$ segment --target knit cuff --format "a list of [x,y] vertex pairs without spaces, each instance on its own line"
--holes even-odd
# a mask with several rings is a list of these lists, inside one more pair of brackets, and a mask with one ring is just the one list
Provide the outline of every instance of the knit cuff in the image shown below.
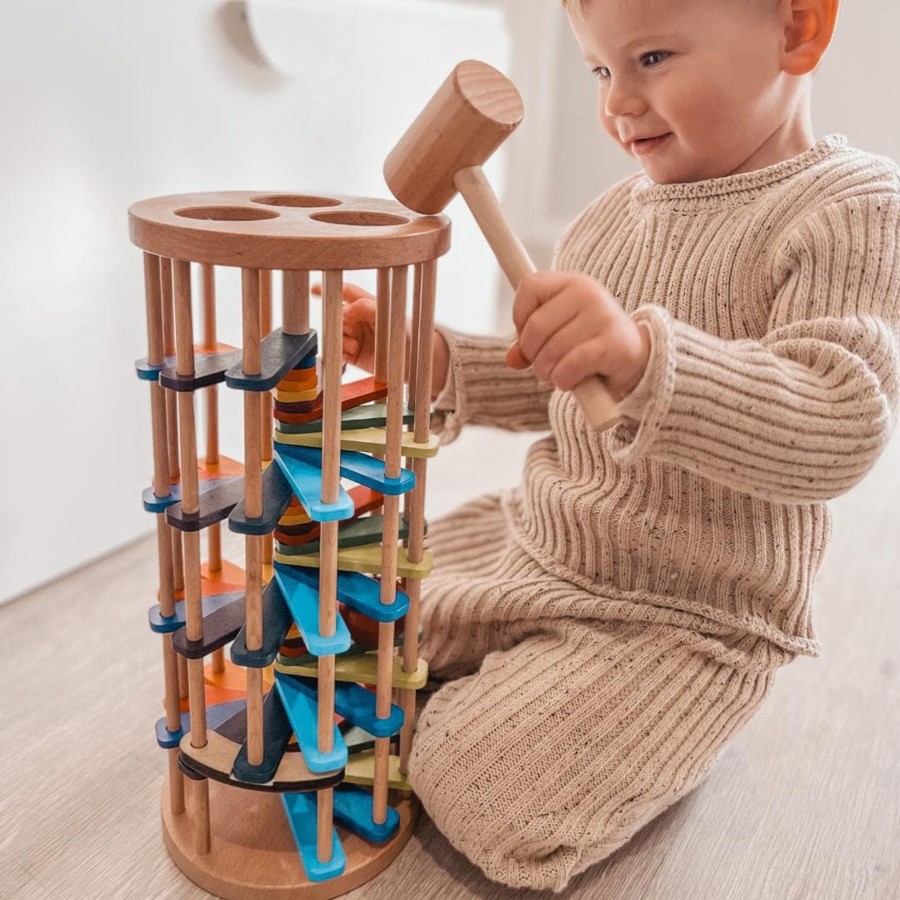
[[433,430],[440,435],[441,443],[449,443],[457,437],[463,425],[469,423],[493,426],[515,431],[549,429],[548,406],[552,386],[539,383],[531,370],[516,370],[506,366],[506,353],[513,339],[468,335],[440,326],[439,331],[446,341],[450,353],[446,384],[434,402]]
[[645,371],[637,386],[618,405],[624,419],[612,429],[610,446],[613,457],[625,464],[633,463],[647,454],[657,437],[671,405],[675,386],[676,344],[674,322],[669,313],[660,306],[641,306],[632,315],[633,320],[650,330],[651,350]]
[[456,387],[456,370],[461,364],[458,351],[454,352],[456,345],[456,332],[436,325],[434,330],[442,335],[448,347],[449,354],[448,365],[444,386],[432,403],[431,431],[439,437],[441,445],[450,443],[458,437],[462,426],[462,422],[459,413],[459,404]]
[[650,344],[650,354],[645,370],[636,386],[624,397],[618,403],[619,412],[624,417],[639,422],[643,416],[645,410],[653,395],[654,373],[650,363],[653,358],[653,348],[654,344],[653,331],[649,323],[644,317],[636,320],[641,329],[647,333]]

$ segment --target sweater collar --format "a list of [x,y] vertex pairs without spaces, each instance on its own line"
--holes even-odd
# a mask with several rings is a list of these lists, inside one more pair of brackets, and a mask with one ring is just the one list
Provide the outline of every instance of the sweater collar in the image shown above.
[[831,134],[821,138],[811,147],[797,156],[754,171],[692,182],[665,184],[657,184],[644,175],[640,176],[632,189],[632,200],[641,205],[683,200],[703,200],[744,193],[748,200],[760,190],[790,177],[809,168],[847,146],[847,138],[839,134]]

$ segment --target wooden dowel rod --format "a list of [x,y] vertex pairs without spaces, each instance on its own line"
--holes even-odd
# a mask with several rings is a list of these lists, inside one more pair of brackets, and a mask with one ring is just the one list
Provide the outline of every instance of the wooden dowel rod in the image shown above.
[[166,417],[166,410],[165,389],[157,382],[151,382],[149,386],[151,406],[151,417],[154,467],[153,487],[154,493],[157,497],[167,497],[171,492],[171,486],[168,449],[168,435]]
[[245,504],[247,517],[258,518],[262,516],[262,432],[261,417],[262,397],[259,392],[248,391],[244,393],[244,452]]
[[[194,420],[193,394],[189,392],[180,392],[177,397],[182,490],[182,508],[187,514],[199,511],[199,490],[198,485],[196,436]],[[192,310],[191,301],[190,262],[177,260],[173,263],[176,331],[176,371],[182,375],[191,375],[194,370]]]
[[259,269],[242,269],[242,292],[243,296],[242,311],[243,355],[243,372],[247,375],[255,375],[260,373],[261,360],[260,354],[261,315],[259,289]]
[[263,269],[259,269],[259,276],[260,310],[261,334],[264,337],[272,331],[272,274],[271,270]]
[[400,735],[399,766],[400,773],[405,776],[409,774],[409,765],[415,727],[416,705],[416,690],[405,690],[400,692],[400,705],[403,711],[404,719]]
[[189,693],[188,676],[187,661],[185,657],[177,655],[179,694],[181,701],[189,699]]
[[207,731],[206,720],[204,659],[189,659],[187,662],[191,729],[190,733],[192,746],[198,748],[206,747],[207,742]]
[[[407,549],[408,557],[411,563],[420,563],[424,556],[424,514],[427,459],[420,457],[411,460],[411,467],[415,477],[415,486],[410,495],[408,527]],[[410,582],[419,580],[409,578]]]
[[217,522],[210,525],[208,529],[208,569],[211,574],[222,571],[222,554],[221,523]]
[[168,762],[170,806],[173,815],[177,816],[183,814],[185,809],[184,777],[178,766],[179,749],[175,747],[167,751]]
[[159,262],[159,256],[144,252],[143,257],[144,269],[146,314],[148,338],[148,364],[155,366],[162,365],[164,358],[162,303]]
[[[172,260],[162,256],[159,260],[163,327],[164,357],[171,357],[175,355],[175,324],[173,278],[173,267]],[[180,478],[180,466],[178,451],[177,399],[173,391],[165,390],[165,399],[170,482],[174,482]]]
[[376,306],[375,365],[374,377],[377,382],[387,383],[389,329],[389,318],[391,287],[391,269],[383,268],[377,271]]
[[[392,269],[390,314],[385,472],[387,477],[399,478],[401,464],[401,441],[404,400],[403,394],[406,342],[406,307],[408,272],[406,266]],[[383,509],[384,524],[380,592],[380,599],[383,604],[393,604],[396,598],[397,560],[398,548],[397,533],[399,522],[400,498],[396,495],[385,495]],[[377,662],[376,715],[380,718],[389,717],[391,704],[394,645],[394,622],[379,623],[379,636]],[[382,738],[375,741],[373,800],[373,822],[384,823],[387,815],[388,776],[390,739]]]
[[[193,393],[180,392],[177,400],[182,492],[182,507],[186,513],[199,512],[199,491]],[[177,260],[173,262],[175,317],[176,371],[185,375],[192,374],[194,366],[190,271],[190,262]],[[186,633],[189,640],[202,640],[200,532],[185,532],[182,537],[186,623]],[[191,744],[196,747],[206,746],[206,720],[205,689],[202,659],[188,661],[188,685],[191,716]]]
[[217,329],[216,306],[215,273],[214,265],[201,263],[202,307],[202,348],[209,352],[214,352],[217,347]]
[[[271,393],[266,392],[261,395],[261,436],[262,442],[261,459],[264,466],[273,460],[273,399]],[[272,332],[273,323],[272,314],[272,272],[268,270],[260,270],[261,337],[264,338]]]
[[185,585],[184,574],[184,565],[181,538],[181,533],[177,530],[170,527],[168,529],[171,538],[173,585],[175,592],[183,591]]
[[[340,455],[341,401],[340,390],[342,359],[343,274],[339,271],[325,271],[323,275],[322,353],[323,363],[323,411],[322,488],[321,499],[326,503],[334,503],[338,500],[340,481],[339,467]],[[322,522],[320,529],[319,628],[322,635],[329,636],[335,633],[337,604],[336,587],[338,522]],[[319,658],[318,667],[318,723],[317,736],[319,749],[326,753],[333,749],[334,681],[335,663],[333,655]],[[327,830],[330,837],[330,823]]]
[[274,437],[273,398],[270,393],[262,393],[260,404],[260,426],[261,446],[260,450],[261,462],[264,469],[267,463],[271,462],[274,457],[273,441]]
[[[262,489],[261,484],[262,462],[262,395],[256,391],[246,391],[244,395],[245,507],[248,517],[259,518],[262,514]],[[260,333],[261,319],[259,288],[259,271],[255,269],[243,269],[242,274],[243,304],[243,373],[250,375],[259,374],[261,365],[260,348]]]
[[[424,555],[424,509],[426,482],[427,458],[414,458],[411,465],[415,476],[415,487],[410,496],[408,511],[408,528],[407,553],[411,563],[421,562]],[[402,649],[403,671],[410,673],[416,670],[418,663],[418,636],[421,614],[421,579],[411,578],[406,580],[405,589],[409,599],[409,608],[405,618]],[[408,775],[416,710],[416,692],[412,690],[401,691],[400,705],[404,711],[404,721],[400,737],[400,772]]]
[[[390,714],[392,691],[392,683],[395,627],[393,622],[379,623],[379,639],[377,661],[376,712],[377,718],[387,718]],[[380,824],[386,822],[388,801],[388,781],[390,746],[390,738],[382,738],[375,741],[374,779],[373,790],[373,821]]]
[[[157,523],[157,544],[159,571],[159,586],[158,599],[161,615],[169,617],[175,614],[174,579],[172,559],[172,540],[169,533],[172,529],[167,525],[164,512],[156,515]],[[169,732],[176,732],[181,728],[180,707],[180,690],[177,660],[170,634],[163,634],[164,701],[166,714],[166,727]],[[180,771],[177,786],[183,793],[183,786]],[[177,798],[173,792],[173,802]]]
[[199,481],[197,465],[197,450],[194,409],[193,404],[194,397],[192,392],[179,392],[177,397],[181,467],[182,507],[185,513],[195,513],[199,511]]
[[408,361],[406,367],[408,371],[407,386],[407,405],[409,409],[414,409],[419,359],[418,347],[419,343],[419,325],[423,275],[422,264],[416,264],[415,269],[412,303],[412,317]]
[[192,375],[194,371],[193,328],[191,296],[191,285],[190,262],[176,259],[173,263],[175,310],[176,372],[181,375]]
[[284,271],[282,286],[282,329],[285,334],[303,335],[309,333],[309,300],[310,276],[308,271]]
[[433,345],[437,265],[435,260],[429,260],[422,265],[422,282],[419,303],[420,310],[418,323],[417,362],[417,379],[414,404],[415,417],[414,422],[414,438],[416,442],[427,442],[430,430],[431,400],[431,386],[433,374]]
[[[410,563],[415,564],[421,562],[424,557],[424,497],[426,482],[426,459],[413,459],[412,469],[416,480],[416,485],[410,508],[410,517],[408,528],[407,552]],[[404,671],[413,672],[417,666],[418,616],[419,612],[418,605],[413,602],[413,593],[417,599],[420,592],[420,579],[407,579],[407,591],[410,595],[411,606],[407,616],[407,625],[404,631],[404,647],[411,645],[409,649],[404,651]]]
[[196,850],[198,855],[205,855],[209,853],[211,848],[209,795],[209,783],[207,779],[192,783],[193,789],[192,793],[194,801]]
[[[319,656],[317,670],[318,684],[317,688],[318,700],[317,745],[320,752],[332,752],[334,745],[334,738],[333,733],[334,723],[335,681],[336,664],[334,656]],[[330,710],[330,715],[325,714]]]
[[391,271],[390,333],[389,342],[387,420],[386,426],[387,434],[385,457],[385,473],[387,478],[399,478],[401,464],[401,454],[404,376],[405,372],[407,272],[407,267],[398,267]]
[[164,512],[156,515],[157,525],[157,547],[159,580],[158,601],[162,616],[171,617],[175,612],[175,583],[172,548],[171,530],[166,521]]
[[333,825],[333,788],[317,791],[317,858],[319,862],[328,862],[332,859],[333,847],[332,829]]
[[159,257],[162,314],[163,322],[163,340],[165,356],[175,356],[175,330],[174,307],[173,278],[173,270],[172,259],[165,257]]
[[264,758],[263,707],[263,669],[254,667],[247,667],[246,671],[247,691],[247,720],[248,724],[247,737],[248,761],[249,765],[261,765]]
[[[148,341],[148,363],[156,366],[163,365],[164,359],[163,323],[159,257],[145,252],[143,256],[144,263],[145,291]],[[168,496],[171,492],[171,487],[168,455],[166,419],[165,392],[158,381],[150,383],[150,392],[154,471],[153,484],[154,494],[158,497]]]
[[171,734],[179,731],[181,727],[181,716],[178,677],[177,656],[175,652],[170,634],[163,634],[163,662],[165,689],[166,728]]
[[218,399],[218,385],[213,385],[204,389],[204,397],[206,416],[205,461],[208,466],[216,465],[220,462]]
[[[418,443],[427,441],[430,433],[431,387],[433,363],[433,337],[436,282],[436,261],[430,260],[422,265],[421,291],[416,298],[419,308],[418,322],[414,330],[418,337],[416,352],[417,358],[417,378],[415,392],[410,392],[414,414],[414,438]],[[416,458],[411,462],[415,478],[415,488],[408,496],[407,514],[408,526],[407,554],[411,563],[421,562],[424,556],[424,515],[427,462],[426,458]],[[410,605],[405,620],[402,651],[404,672],[414,672],[418,664],[418,636],[421,613],[421,579],[407,579],[405,587]],[[404,723],[400,737],[400,774],[408,775],[416,711],[416,691],[400,691],[400,704],[404,712]]]
[[164,390],[165,407],[166,415],[167,445],[168,462],[170,482],[174,482],[180,479],[179,438],[177,403],[177,396],[175,391],[169,390]]
[[390,756],[390,738],[377,738],[375,742],[373,796],[373,808],[372,819],[375,824],[384,824],[387,818]]
[[259,650],[262,646],[263,639],[261,594],[262,576],[262,536],[247,535],[245,540],[246,562],[246,645],[248,650]]
[[187,639],[193,641],[201,641],[203,636],[202,627],[200,545],[200,532],[183,532],[182,537],[184,549],[185,579],[185,625]]
[[[259,518],[262,514],[261,463],[261,395],[257,392],[246,391],[245,396],[245,506],[248,515]],[[245,602],[246,644],[249,651],[261,649],[263,638],[262,590],[263,586],[263,536],[248,535],[245,539]],[[246,671],[247,689],[247,714],[248,760],[252,766],[262,764],[264,753],[263,716],[263,700],[261,671],[249,666]]]
[[[182,491],[182,507],[186,513],[199,512],[199,491],[193,393],[181,392],[178,396],[178,414]],[[193,370],[193,329],[191,300],[190,263],[178,259],[173,265],[175,308],[176,370],[181,374],[191,374]],[[184,576],[186,634],[189,640],[202,640],[200,532],[186,532],[182,535]],[[206,726],[205,683],[202,659],[188,660],[188,682],[191,717],[191,742],[194,747],[204,747],[207,741]],[[198,833],[202,831],[201,816],[198,820]],[[208,808],[205,816],[208,833]]]
[[[263,395],[257,391],[244,391],[244,443],[245,511],[250,518],[262,517]],[[261,287],[271,284],[260,270],[244,268],[242,272],[242,305],[243,371],[250,376],[261,372],[261,340],[263,333],[263,317]],[[246,644],[249,651],[261,649],[263,636],[262,601],[262,537],[249,535],[245,539],[245,577],[246,581],[245,608]],[[261,765],[264,756],[263,709],[263,687],[261,670],[249,666],[246,671],[247,697],[247,728],[248,760],[251,765]]]
[[[202,307],[202,348],[208,352],[214,352],[218,345],[216,309],[215,270],[211,264],[201,263]],[[219,461],[218,389],[214,384],[203,391],[206,417],[205,462],[209,465],[216,465]]]
[[324,272],[323,303],[323,327],[322,346],[323,368],[323,455],[322,500],[326,503],[334,503],[338,499],[341,414],[340,386],[342,363],[342,293],[343,277],[340,271]]

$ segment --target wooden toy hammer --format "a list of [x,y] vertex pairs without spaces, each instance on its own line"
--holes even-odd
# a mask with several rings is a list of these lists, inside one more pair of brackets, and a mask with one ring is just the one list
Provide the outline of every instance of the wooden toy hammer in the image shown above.
[[[481,167],[522,120],[524,113],[521,97],[512,82],[496,69],[483,62],[468,60],[457,65],[387,157],[384,168],[387,185],[400,203],[420,214],[439,214],[458,192],[462,194],[510,283],[514,289],[525,275],[535,271],[535,267],[506,220]],[[597,430],[604,430],[620,420],[616,404],[599,378],[591,376],[573,389],[587,421]]]

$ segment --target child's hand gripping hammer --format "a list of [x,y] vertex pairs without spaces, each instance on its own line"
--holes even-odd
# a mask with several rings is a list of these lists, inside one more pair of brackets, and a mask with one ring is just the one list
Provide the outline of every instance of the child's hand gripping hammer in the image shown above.
[[[420,214],[439,214],[458,192],[462,194],[510,283],[515,289],[526,274],[534,272],[535,267],[504,217],[496,197],[485,177],[481,166],[522,120],[524,113],[521,97],[512,82],[501,73],[485,63],[469,60],[457,65],[387,157],[383,171],[389,188],[400,203]],[[587,421],[597,430],[608,428],[619,420],[616,404],[599,378],[591,376],[573,389]],[[515,344],[510,355],[521,357]]]

